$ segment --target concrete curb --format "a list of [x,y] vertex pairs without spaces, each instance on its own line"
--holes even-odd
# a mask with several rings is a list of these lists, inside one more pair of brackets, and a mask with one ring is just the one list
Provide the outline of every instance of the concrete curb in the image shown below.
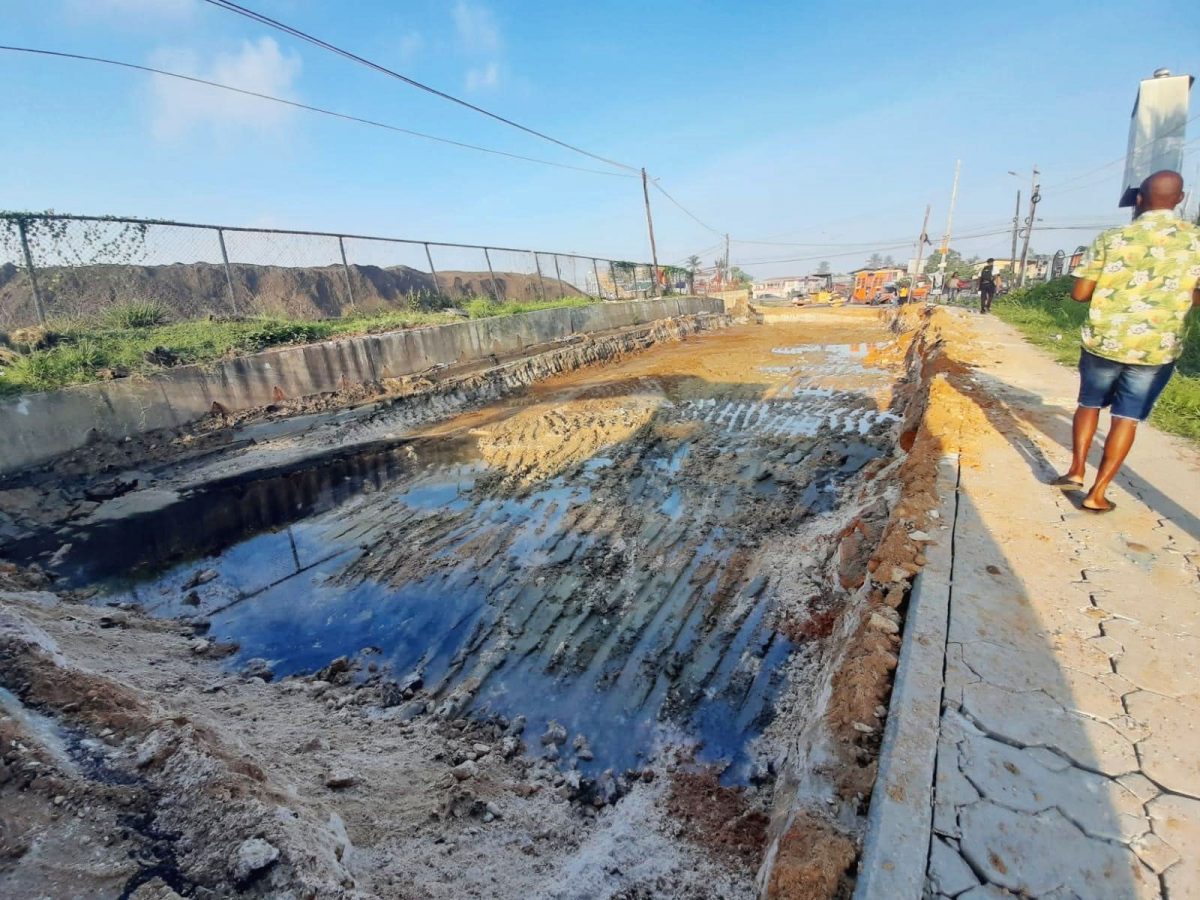
[[601,303],[579,308],[555,308],[515,315],[342,338],[318,343],[283,347],[209,363],[176,367],[145,377],[129,377],[0,400],[0,475],[18,471],[80,448],[95,439],[119,440],[159,429],[183,427],[208,415],[214,402],[230,412],[266,406],[280,395],[292,399],[336,391],[370,382],[530,355],[577,336],[644,325],[681,316],[724,313],[722,301],[696,297]]
[[932,799],[942,697],[952,570],[952,557],[959,462],[955,454],[938,462],[939,527],[926,551],[928,562],[913,582],[901,649],[880,753],[878,773],[871,801],[854,900],[920,900],[924,889],[932,824]]

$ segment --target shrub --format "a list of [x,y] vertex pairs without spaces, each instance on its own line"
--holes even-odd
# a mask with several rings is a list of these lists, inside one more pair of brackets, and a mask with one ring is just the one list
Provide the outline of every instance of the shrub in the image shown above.
[[168,309],[154,301],[129,301],[117,305],[105,311],[104,316],[105,323],[110,327],[116,329],[134,329],[155,327],[164,324],[169,318]]
[[92,379],[96,369],[104,364],[104,354],[96,343],[86,338],[72,344],[63,344],[47,350],[36,350],[13,361],[6,373],[7,379],[30,390],[47,390]]
[[240,336],[239,345],[244,350],[255,351],[285,344],[308,343],[323,340],[333,333],[333,326],[330,322],[315,321],[264,320]]

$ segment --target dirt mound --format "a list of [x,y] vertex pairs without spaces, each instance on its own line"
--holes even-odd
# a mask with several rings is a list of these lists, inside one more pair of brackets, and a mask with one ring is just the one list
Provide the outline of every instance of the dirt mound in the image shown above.
[[[172,318],[187,319],[211,315],[249,315],[270,314],[301,318],[335,317],[354,309],[365,311],[414,306],[431,308],[474,297],[495,297],[501,300],[533,301],[545,298],[581,295],[580,288],[562,280],[521,273],[496,272],[494,289],[489,272],[439,271],[436,285],[431,274],[405,266],[386,267],[350,265],[350,285],[355,303],[349,302],[345,270],[340,266],[302,267],[232,264],[231,273],[236,306],[231,302],[225,266],[207,263],[180,263],[154,266],[125,265],[55,266],[37,270],[47,314],[53,318],[95,318],[115,304],[129,301],[154,301],[167,308]],[[36,323],[29,280],[24,270],[10,263],[0,266],[0,327],[13,328]]]

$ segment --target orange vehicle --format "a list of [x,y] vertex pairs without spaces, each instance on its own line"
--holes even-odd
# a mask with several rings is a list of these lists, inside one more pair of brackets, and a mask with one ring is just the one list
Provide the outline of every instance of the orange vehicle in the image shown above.
[[897,283],[906,273],[904,269],[893,267],[880,269],[864,269],[853,272],[854,278],[854,286],[852,294],[852,301],[856,303],[872,303],[877,296],[883,294],[884,285]]

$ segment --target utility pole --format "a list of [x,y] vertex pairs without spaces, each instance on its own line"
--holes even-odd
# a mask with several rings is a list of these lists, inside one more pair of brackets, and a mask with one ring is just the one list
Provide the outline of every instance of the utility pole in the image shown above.
[[1017,244],[1020,221],[1021,191],[1018,188],[1016,196],[1016,203],[1014,212],[1012,232],[1012,241],[1010,259],[1009,274],[1004,281],[1011,289],[1013,278],[1017,270]]
[[914,273],[910,283],[909,300],[911,303],[915,298],[915,290],[917,282],[921,275],[921,265],[924,247],[928,240],[927,231],[931,210],[931,205],[927,204],[922,227],[917,243],[916,257]]
[[658,265],[655,238],[648,191],[648,182],[646,170],[643,166],[641,170],[645,207],[652,258],[652,295],[658,296]]
[[1029,216],[1027,216],[1020,266],[1019,286],[1024,287],[1026,280],[1026,270],[1029,246],[1034,223],[1037,204],[1040,200],[1039,187],[1037,180],[1039,172],[1035,164],[1032,175],[1032,193],[1030,199]]
[[730,238],[728,233],[725,233],[725,240],[724,271],[724,276],[727,281],[730,279]]
[[951,198],[948,213],[946,229],[941,246],[941,259],[939,265],[939,289],[944,290],[946,263],[946,259],[952,234],[952,224],[961,167],[961,160],[957,160]]

